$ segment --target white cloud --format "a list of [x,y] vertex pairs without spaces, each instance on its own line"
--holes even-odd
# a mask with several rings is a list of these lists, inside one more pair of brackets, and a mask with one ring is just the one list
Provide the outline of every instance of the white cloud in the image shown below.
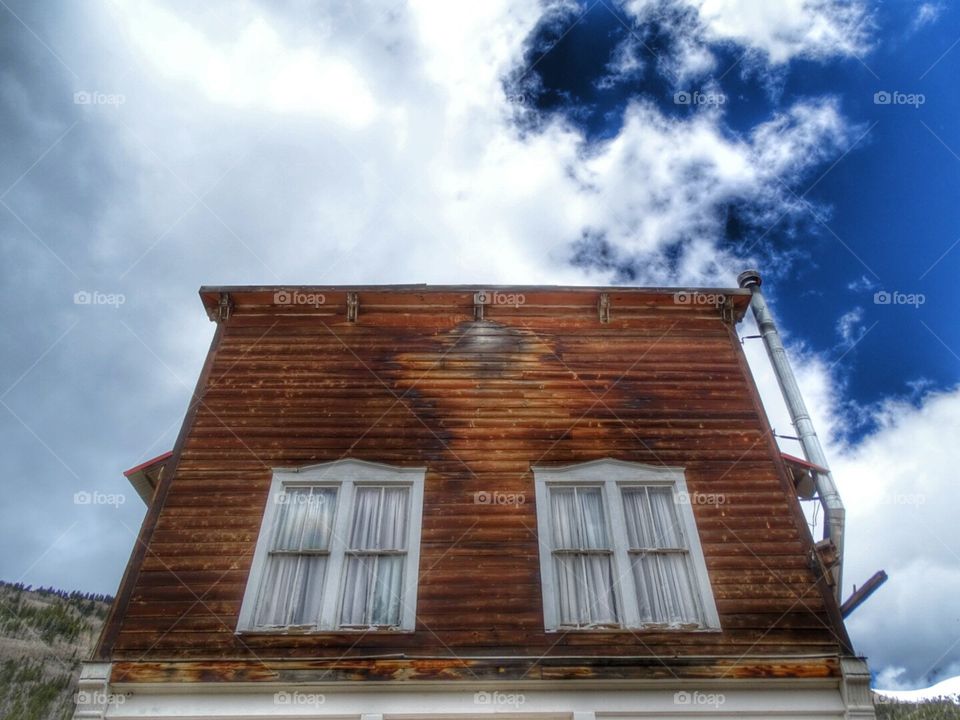
[[911,23],[911,30],[914,32],[928,25],[936,23],[944,9],[941,3],[924,2],[918,7]]
[[[370,122],[377,108],[366,82],[351,63],[319,48],[289,46],[264,16],[251,11],[245,23],[231,37],[219,40],[150,0],[131,0],[115,6],[117,16],[132,42],[149,62],[164,76],[187,85],[192,85],[208,99],[240,109],[264,109],[280,113],[299,113],[329,117],[353,126],[361,126]],[[251,10],[238,4],[237,11]]]
[[848,349],[853,347],[865,334],[865,330],[862,326],[864,313],[863,308],[858,306],[843,314],[838,320],[836,324],[836,331],[841,339],[841,347]]
[[701,76],[715,67],[716,61],[705,43],[723,44],[733,43],[771,66],[781,66],[797,58],[823,60],[834,57],[859,55],[868,49],[868,20],[865,2],[837,0],[778,0],[774,2],[758,2],[754,0],[631,0],[627,5],[628,10],[640,20],[655,18],[674,22],[673,31],[677,45],[673,66],[674,71],[680,78]]
[[733,41],[745,47],[758,50],[766,55],[773,64],[781,64],[798,57],[819,59],[838,55],[854,55],[864,50],[865,36],[862,26],[865,11],[862,3],[833,0],[781,0],[777,2],[755,2],[751,0],[686,0],[697,9],[709,39],[717,41]]
[[[847,511],[845,545],[844,598],[880,568],[887,571],[890,580],[848,618],[847,625],[857,651],[868,656],[872,670],[880,675],[876,686],[894,689],[924,687],[934,680],[960,674],[960,618],[955,600],[960,594],[960,544],[957,540],[955,504],[956,468],[960,466],[960,445],[953,440],[960,435],[960,388],[915,398],[891,399],[869,410],[879,424],[878,429],[858,443],[844,442],[846,418],[842,412],[843,390],[829,362],[792,341],[787,334],[788,350],[806,403],[824,448]],[[750,340],[744,345],[771,423],[778,433],[790,435],[794,431],[760,340]],[[803,456],[795,441],[779,440],[785,452]],[[741,334],[753,334],[749,319]]]

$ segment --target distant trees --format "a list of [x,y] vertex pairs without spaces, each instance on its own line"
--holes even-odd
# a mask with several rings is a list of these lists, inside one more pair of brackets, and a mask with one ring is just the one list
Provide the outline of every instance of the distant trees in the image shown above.
[[878,701],[875,707],[877,720],[960,720],[960,706],[947,697],[916,703],[898,702],[885,699]]
[[33,588],[22,583],[8,583],[0,581],[0,720],[70,720],[74,709],[73,696],[81,660],[88,656],[109,609],[112,597],[102,594],[64,591],[54,588]]

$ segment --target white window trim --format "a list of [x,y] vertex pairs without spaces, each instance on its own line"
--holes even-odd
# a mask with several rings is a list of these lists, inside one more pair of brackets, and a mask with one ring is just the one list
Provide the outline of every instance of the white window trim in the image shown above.
[[[653,629],[671,631],[675,629],[658,625],[645,625],[641,620],[630,562],[625,513],[619,487],[632,484],[669,486],[674,489],[674,497],[689,497],[683,467],[661,467],[607,458],[577,464],[560,466],[532,466],[535,482],[537,516],[545,629],[549,632],[605,631],[627,629]],[[620,579],[613,590],[623,619],[621,628],[575,628],[559,625],[559,598],[557,592],[551,540],[553,531],[549,497],[549,486],[566,484],[601,486],[605,511],[607,515],[614,556],[614,575]],[[720,630],[720,623],[691,503],[675,503],[682,522],[706,624],[694,629],[710,631]]]
[[[241,607],[237,629],[237,633],[370,632],[370,628],[340,627],[338,622],[342,590],[344,558],[348,540],[348,527],[352,513],[354,489],[358,485],[404,485],[410,488],[410,505],[408,523],[407,552],[400,626],[381,630],[388,632],[411,632],[415,630],[423,499],[426,467],[397,467],[353,459],[345,459],[298,468],[275,468]],[[324,585],[324,596],[317,626],[305,629],[299,626],[292,628],[261,627],[254,624],[255,611],[280,505],[277,501],[287,486],[313,485],[339,486],[331,536],[331,547]]]

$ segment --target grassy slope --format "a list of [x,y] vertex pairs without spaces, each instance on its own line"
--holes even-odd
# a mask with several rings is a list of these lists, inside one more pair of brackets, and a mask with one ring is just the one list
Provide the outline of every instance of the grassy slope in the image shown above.
[[931,700],[921,703],[902,703],[887,701],[877,703],[876,710],[878,720],[960,720],[960,705],[956,704],[946,697],[938,700]]
[[73,710],[73,699],[81,661],[89,657],[112,600],[108,597],[41,589],[29,590],[21,586],[0,582],[0,720],[70,720]]

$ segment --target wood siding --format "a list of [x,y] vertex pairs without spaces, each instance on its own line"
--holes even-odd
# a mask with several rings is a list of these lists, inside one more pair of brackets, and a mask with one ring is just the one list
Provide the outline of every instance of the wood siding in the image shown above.
[[[440,674],[465,666],[457,656],[593,657],[610,672],[684,672],[684,667],[753,668],[750,674],[778,676],[777,667],[793,667],[792,676],[833,674],[835,662],[818,659],[838,655],[847,641],[833,602],[811,565],[811,543],[760,408],[733,328],[712,304],[677,304],[667,292],[611,290],[611,321],[599,322],[596,291],[518,289],[524,304],[484,306],[484,320],[475,320],[471,294],[462,291],[362,290],[357,322],[347,322],[345,291],[327,288],[321,304],[274,304],[270,290],[231,293],[232,311],[223,321],[178,450],[150,510],[113,621],[104,636],[99,656],[116,661],[118,675],[133,680],[229,678],[220,659],[251,670],[241,679],[261,679],[257,668],[329,667],[331,658],[374,677],[389,661],[359,661],[361,656],[451,657],[428,666]],[[273,468],[299,466],[345,458],[427,467],[416,631],[303,635],[234,634]],[[544,633],[532,466],[581,462],[604,457],[685,468],[689,492],[721,497],[723,501],[693,506],[722,627],[720,632],[633,631]],[[519,505],[476,504],[476,492],[520,493],[525,501]],[[741,315],[748,298],[733,290],[732,313]],[[611,655],[640,660],[600,663]],[[205,302],[215,309],[217,293],[207,292]],[[552,666],[539,663],[536,678]]]

